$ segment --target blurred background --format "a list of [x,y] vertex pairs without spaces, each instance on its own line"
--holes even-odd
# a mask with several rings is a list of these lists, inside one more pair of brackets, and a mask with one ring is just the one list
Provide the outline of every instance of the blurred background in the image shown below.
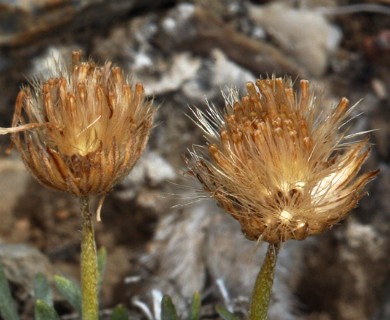
[[[185,179],[184,155],[192,144],[204,142],[202,134],[187,116],[190,106],[206,107],[206,100],[220,107],[224,105],[221,90],[232,87],[244,92],[245,82],[269,75],[290,76],[294,79],[306,79],[321,92],[322,105],[333,105],[344,95],[354,104],[359,102],[354,114],[364,113],[351,122],[352,131],[371,130],[372,153],[363,170],[381,169],[380,176],[369,185],[369,194],[345,221],[326,233],[301,242],[291,241],[285,244],[280,255],[269,320],[309,319],[330,320],[390,320],[390,144],[390,0],[320,0],[283,1],[215,0],[0,0],[0,127],[10,126],[16,95],[26,79],[44,74],[51,59],[59,55],[67,57],[76,49],[100,63],[110,60],[130,74],[134,81],[142,81],[148,95],[159,108],[155,127],[146,151],[131,174],[108,196],[102,210],[102,222],[96,223],[97,243],[108,249],[108,263],[102,298],[102,309],[108,311],[118,303],[126,304],[135,319],[151,319],[143,309],[148,308],[153,315],[153,306],[165,293],[171,294],[180,313],[185,315],[189,300],[196,289],[202,293],[202,319],[218,319],[214,306],[221,303],[244,318],[255,277],[259,269],[266,246],[247,241],[241,233],[238,224],[211,201],[198,201],[200,185]],[[9,137],[3,135],[0,140],[0,258],[24,319],[32,319],[32,279],[37,272],[44,272],[50,279],[55,273],[79,279],[80,220],[77,200],[68,195],[50,191],[35,181],[28,173],[15,150],[9,152]],[[56,306],[65,319],[78,319],[63,299],[56,294]]]

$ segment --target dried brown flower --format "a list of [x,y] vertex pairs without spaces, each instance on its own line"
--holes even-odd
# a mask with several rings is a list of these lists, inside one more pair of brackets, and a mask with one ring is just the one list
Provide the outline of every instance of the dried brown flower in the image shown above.
[[327,109],[322,106],[306,80],[300,81],[300,96],[294,91],[291,79],[273,78],[247,83],[247,95],[240,99],[235,92],[225,99],[226,107],[223,115],[213,105],[205,112],[195,111],[198,124],[203,130],[209,143],[208,148],[195,146],[191,153],[192,161],[188,161],[190,173],[198,178],[209,195],[213,198],[240,223],[244,233],[251,241],[260,239],[272,243],[277,243],[292,239],[300,240],[328,229],[346,217],[347,213],[357,205],[359,199],[365,194],[363,188],[377,173],[377,171],[357,175],[369,152],[368,140],[351,141],[352,135],[347,135],[346,122],[353,108],[348,108],[348,100],[343,98],[336,107]]
[[97,194],[105,194],[121,179],[128,174],[140,156],[147,142],[152,125],[153,111],[151,103],[145,101],[143,85],[137,83],[134,87],[124,76],[120,68],[113,66],[110,61],[101,66],[97,66],[92,61],[80,62],[80,52],[73,52],[73,64],[70,69],[57,60],[57,70],[53,71],[54,75],[44,81],[38,80],[34,82],[32,88],[26,87],[21,90],[17,98],[13,122],[14,129],[31,123],[39,128],[12,134],[12,140],[21,154],[23,161],[37,179],[46,186],[57,190],[69,192],[77,196],[83,196]]

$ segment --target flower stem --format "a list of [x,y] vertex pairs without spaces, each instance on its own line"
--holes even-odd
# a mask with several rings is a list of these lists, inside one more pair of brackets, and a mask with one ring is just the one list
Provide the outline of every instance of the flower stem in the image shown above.
[[82,320],[98,320],[98,282],[97,259],[96,247],[94,235],[93,218],[89,208],[89,200],[88,196],[80,197],[80,202],[82,217],[82,229],[81,252],[81,276],[82,298]]
[[268,307],[269,305],[273,282],[277,257],[280,248],[280,244],[269,244],[268,250],[262,266],[256,280],[252,294],[252,299],[251,301],[249,319],[252,320],[267,320]]

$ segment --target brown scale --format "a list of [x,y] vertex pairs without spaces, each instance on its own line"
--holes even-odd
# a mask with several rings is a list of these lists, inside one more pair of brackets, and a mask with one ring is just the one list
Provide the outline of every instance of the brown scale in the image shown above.
[[112,70],[112,74],[115,86],[116,85],[122,85],[124,82],[124,78],[122,73],[119,67],[113,67]]
[[238,158],[245,163],[248,159],[248,157],[243,139],[243,132],[239,132],[236,134],[232,136],[233,140],[235,149],[235,153]]
[[287,118],[283,120],[283,125],[288,129],[286,130],[292,131],[294,130],[295,132],[295,128],[294,123],[290,118]]
[[290,106],[294,106],[295,104],[296,97],[293,89],[291,88],[287,88],[286,90],[285,88],[285,92],[287,100]]
[[208,148],[209,151],[211,155],[214,160],[218,165],[226,170],[229,170],[231,167],[231,165],[229,161],[227,161],[222,153],[215,144],[211,144]]
[[256,84],[260,91],[262,95],[263,95],[262,100],[266,102],[268,108],[267,109],[268,114],[271,118],[275,118],[278,114],[279,111],[277,107],[278,105],[276,101],[275,100],[275,96],[271,89],[265,82],[258,80],[257,79]]
[[306,80],[301,80],[300,82],[301,92],[299,104],[299,108],[300,112],[301,112],[307,109],[307,108],[310,104],[309,103],[309,82]]
[[274,118],[273,118],[272,122],[271,122],[274,128],[280,128],[282,123],[282,119],[280,117],[276,117]]
[[253,131],[253,121],[252,121],[248,119],[244,121],[242,131],[246,133],[244,134],[248,134],[252,132],[250,131]]
[[242,106],[239,102],[235,102],[234,105],[233,109],[235,117],[236,116],[239,120],[244,114],[243,108]]
[[261,129],[261,124],[265,122],[263,121],[258,118],[254,120],[253,123],[254,130],[258,130]]
[[60,77],[62,78],[59,78],[57,86],[58,86],[58,91],[59,99],[60,101],[64,101],[66,96],[67,90],[67,81],[64,77]]
[[252,110],[249,114],[249,118],[254,122],[257,122],[261,120],[261,116],[257,113],[253,111]]
[[86,87],[84,83],[79,83],[77,86],[76,96],[78,100],[78,102],[82,102],[80,103],[85,104],[87,100],[87,91]]
[[260,114],[260,113],[264,111],[262,105],[258,99],[254,100],[253,99],[252,107],[250,111],[252,113]]
[[306,121],[302,119],[302,120],[299,121],[299,130],[300,134],[303,138],[304,145],[307,149],[307,150],[311,151],[313,147],[312,139],[310,137],[308,130]]
[[227,124],[229,131],[233,132],[237,131],[238,127],[237,128],[236,116],[234,115],[227,115],[229,116],[225,117],[225,120]]
[[241,144],[242,140],[242,132],[237,130],[238,131],[231,134],[232,140],[234,144],[236,147]]
[[247,114],[249,114],[253,112],[258,112],[259,109],[262,109],[259,99],[251,97],[249,97],[249,100],[247,108],[245,110]]
[[257,100],[260,99],[260,96],[253,82],[248,82],[246,85],[247,93],[248,91],[249,96],[255,97]]
[[255,143],[258,147],[264,146],[265,142],[265,139],[263,134],[262,134],[261,130],[257,129],[258,130],[254,130],[252,134],[252,138]]
[[228,131],[227,130],[223,130],[222,132],[221,130],[220,136],[223,148],[224,148],[224,151],[228,152],[232,152],[231,149],[231,144]]

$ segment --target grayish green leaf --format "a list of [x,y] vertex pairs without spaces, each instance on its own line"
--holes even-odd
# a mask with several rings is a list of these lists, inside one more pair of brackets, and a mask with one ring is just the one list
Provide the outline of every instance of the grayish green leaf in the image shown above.
[[201,299],[199,292],[195,292],[195,293],[192,300],[190,315],[189,319],[192,320],[199,320],[200,318]]
[[161,320],[179,320],[175,307],[169,295],[164,295],[161,302]]
[[115,307],[111,316],[110,320],[128,320],[129,318],[128,312],[126,308],[122,305],[119,305]]
[[34,296],[36,300],[40,300],[44,301],[47,305],[52,306],[53,306],[52,293],[49,282],[47,280],[45,276],[41,273],[40,273],[35,276],[34,281]]
[[60,319],[55,310],[51,305],[47,304],[44,300],[38,299],[35,304],[35,320],[60,320]]
[[12,297],[8,282],[5,276],[2,266],[0,264],[0,314],[4,320],[19,320],[19,316],[17,314],[16,307]]
[[54,280],[59,291],[66,299],[76,311],[80,314],[82,313],[82,309],[81,304],[82,300],[81,297],[81,291],[79,286],[72,281],[60,276],[55,276]]
[[217,306],[216,309],[217,312],[222,319],[227,320],[240,320],[236,316],[225,308],[221,306]]

